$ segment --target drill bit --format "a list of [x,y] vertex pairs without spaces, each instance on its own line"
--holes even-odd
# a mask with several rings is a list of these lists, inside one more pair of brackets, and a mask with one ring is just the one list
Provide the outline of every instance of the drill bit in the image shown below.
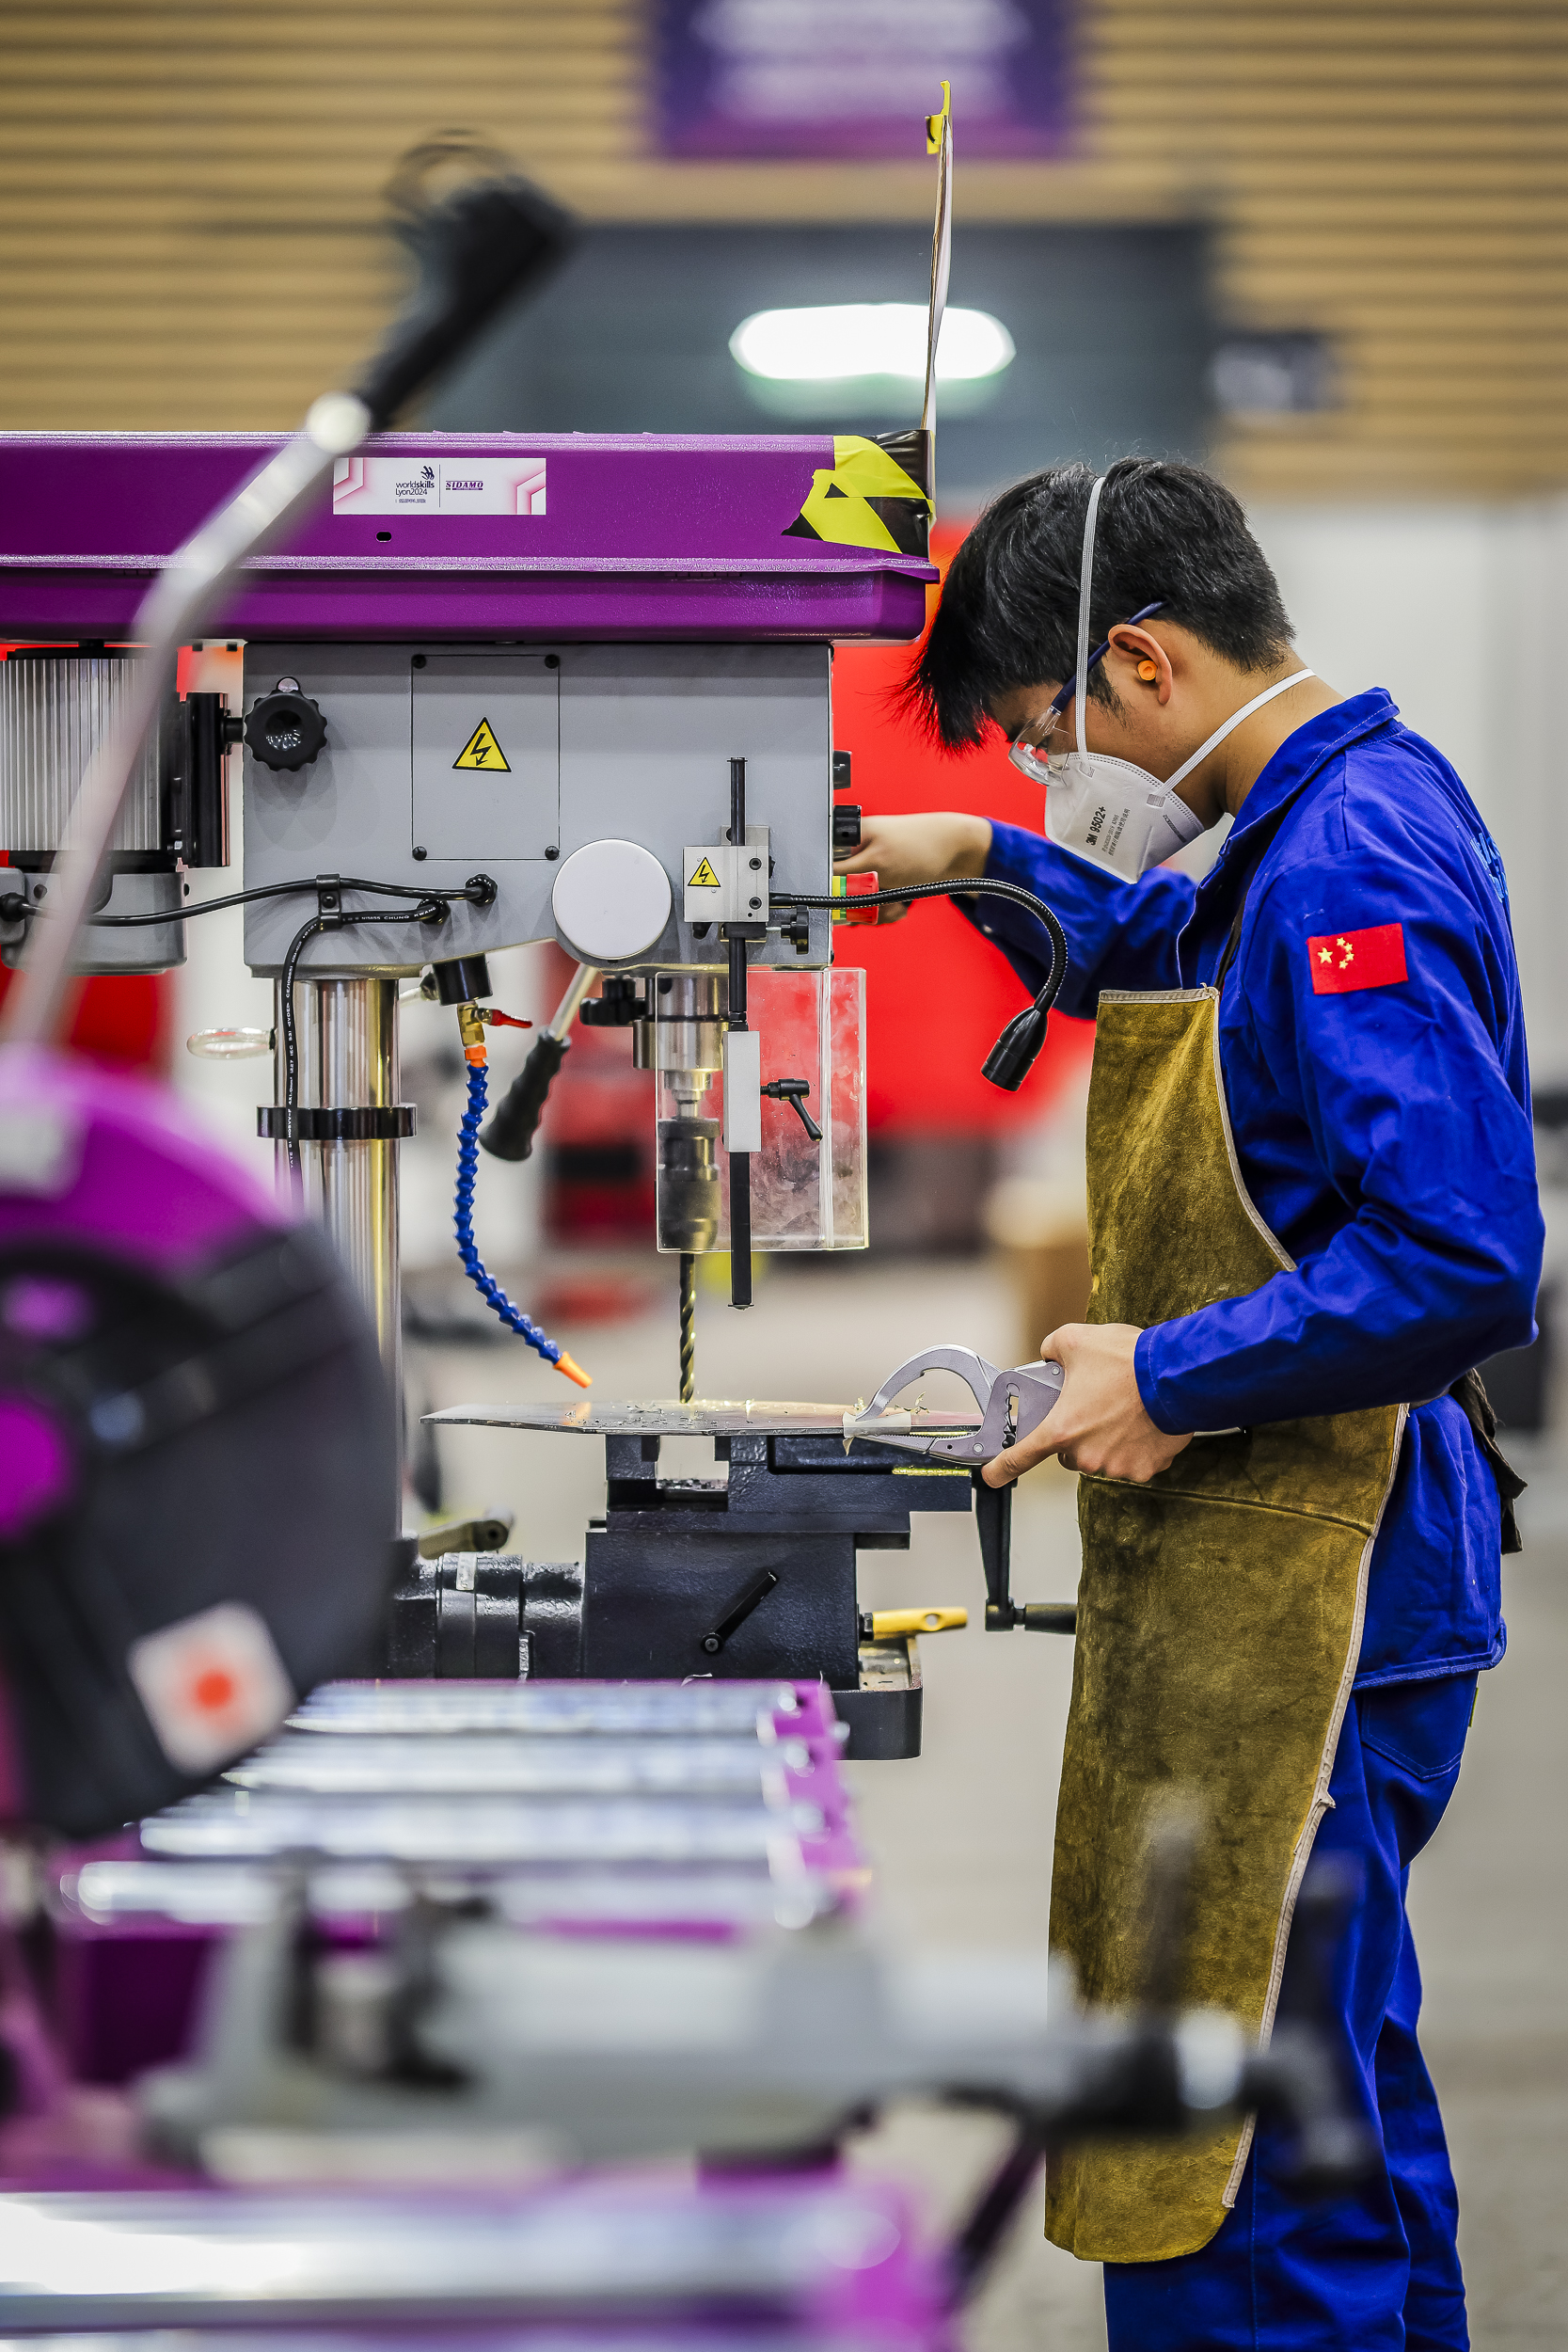
[[679,1293],[680,1335],[679,1343],[679,1396],[682,1403],[691,1403],[694,1393],[695,1312],[695,1279],[696,1258],[694,1253],[685,1252],[680,1254]]

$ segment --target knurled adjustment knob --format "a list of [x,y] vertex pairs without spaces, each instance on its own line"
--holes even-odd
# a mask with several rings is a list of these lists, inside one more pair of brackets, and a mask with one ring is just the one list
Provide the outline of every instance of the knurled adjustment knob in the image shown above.
[[832,808],[832,853],[836,857],[857,851],[862,847],[862,805],[852,803],[839,803]]
[[296,771],[314,762],[326,742],[326,724],[317,703],[301,691],[278,691],[259,698],[245,719],[245,741],[254,758],[274,771]]

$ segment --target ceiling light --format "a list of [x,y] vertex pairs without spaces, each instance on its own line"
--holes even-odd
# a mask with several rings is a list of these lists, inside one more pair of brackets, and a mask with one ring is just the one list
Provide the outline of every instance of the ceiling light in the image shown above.
[[[920,305],[897,303],[865,303],[764,310],[742,321],[730,339],[730,350],[740,366],[752,375],[779,382],[825,382],[880,376],[925,378],[928,312]],[[938,347],[938,382],[970,381],[999,374],[1016,355],[1012,338],[998,318],[977,310],[949,309],[944,315]]]

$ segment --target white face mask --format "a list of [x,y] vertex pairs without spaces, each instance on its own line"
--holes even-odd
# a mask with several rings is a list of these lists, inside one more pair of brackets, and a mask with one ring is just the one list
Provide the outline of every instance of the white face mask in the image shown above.
[[[1232,713],[1164,783],[1129,759],[1088,752],[1085,736],[1088,671],[1108,648],[1089,656],[1089,624],[1096,521],[1103,477],[1093,485],[1086,515],[1082,556],[1076,675],[1070,690],[1064,689],[1053,701],[1044,724],[1023,731],[1009,748],[1012,763],[1046,787],[1045,830],[1050,841],[1124,881],[1134,881],[1207,830],[1176,789],[1243,721],[1281,692],[1314,675],[1307,668],[1275,684]],[[1042,735],[1045,746],[1070,691],[1075,708],[1077,749],[1057,756],[1024,739],[1024,734]],[[1160,608],[1151,605],[1132,617],[1139,621]]]

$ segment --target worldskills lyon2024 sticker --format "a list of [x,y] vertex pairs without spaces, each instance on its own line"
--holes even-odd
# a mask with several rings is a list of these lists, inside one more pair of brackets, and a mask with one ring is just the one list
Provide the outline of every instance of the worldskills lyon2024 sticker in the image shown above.
[[372,453],[339,458],[334,468],[333,510],[335,516],[388,516],[399,514],[490,515],[539,517],[546,516],[546,467],[544,458],[426,459]]

